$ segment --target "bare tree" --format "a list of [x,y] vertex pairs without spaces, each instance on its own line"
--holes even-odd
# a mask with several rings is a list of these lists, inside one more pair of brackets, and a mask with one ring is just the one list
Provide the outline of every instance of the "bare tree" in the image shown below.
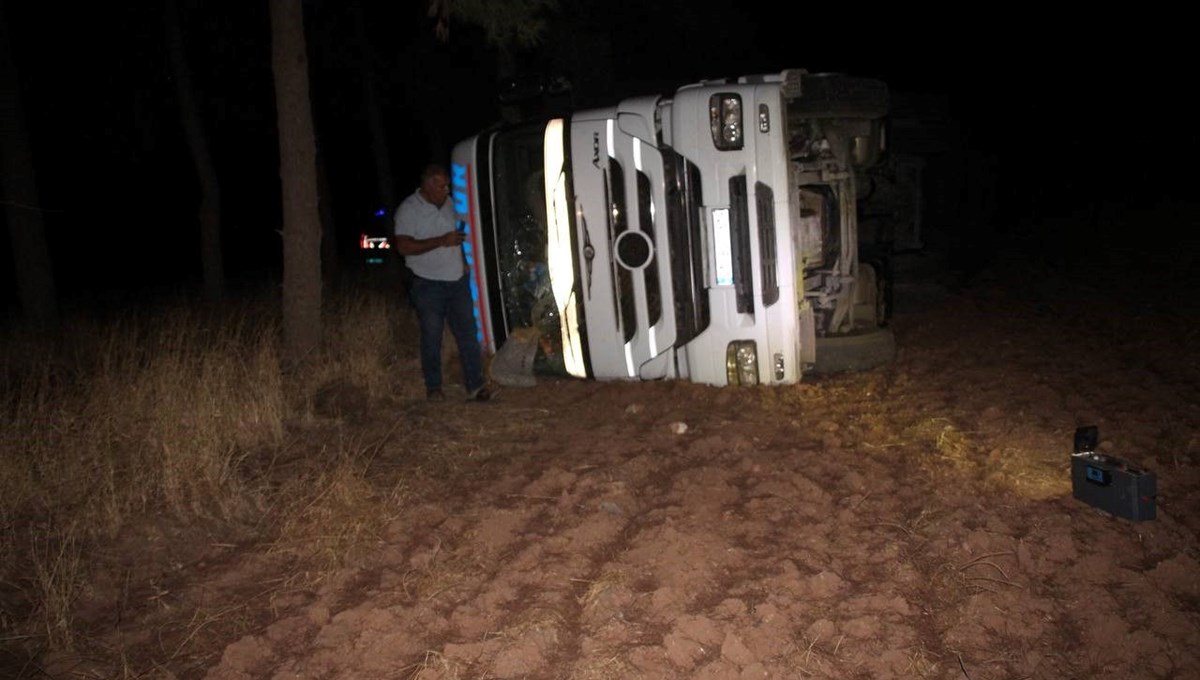
[[319,350],[321,334],[321,235],[315,137],[312,116],[302,1],[298,0],[271,0],[272,66],[276,96],[283,212],[283,309],[284,359],[289,368],[299,368],[311,361]]
[[14,261],[20,305],[26,317],[41,325],[48,325],[56,321],[58,312],[55,282],[47,242],[28,136],[20,94],[20,84],[3,4],[0,0],[0,201],[4,206]]
[[200,232],[202,276],[205,299],[214,303],[224,297],[224,279],[221,232],[221,192],[217,174],[204,130],[187,59],[177,0],[167,0],[164,14],[166,39],[183,128],[189,149],[201,186],[201,200],[198,212]]

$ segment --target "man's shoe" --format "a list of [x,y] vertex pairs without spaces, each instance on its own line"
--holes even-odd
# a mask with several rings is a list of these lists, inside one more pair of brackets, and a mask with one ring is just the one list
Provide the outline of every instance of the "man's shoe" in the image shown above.
[[473,391],[468,397],[468,401],[473,401],[484,402],[489,401],[492,397],[492,393],[484,386]]
[[439,388],[435,388],[427,391],[427,400],[433,402],[439,401],[443,401],[445,397],[443,391]]

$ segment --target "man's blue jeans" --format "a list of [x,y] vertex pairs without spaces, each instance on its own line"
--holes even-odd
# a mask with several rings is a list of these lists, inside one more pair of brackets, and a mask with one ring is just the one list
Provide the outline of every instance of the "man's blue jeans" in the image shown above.
[[482,351],[478,339],[469,284],[469,275],[465,275],[457,281],[438,281],[414,276],[410,292],[410,298],[418,316],[420,332],[420,356],[426,391],[442,388],[442,371],[441,352],[443,331],[448,324],[457,345],[467,393],[472,393],[485,384],[482,374]]

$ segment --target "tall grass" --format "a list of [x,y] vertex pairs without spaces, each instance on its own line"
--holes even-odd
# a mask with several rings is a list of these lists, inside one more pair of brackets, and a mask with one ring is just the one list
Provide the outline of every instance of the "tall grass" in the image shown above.
[[0,625],[46,637],[46,646],[62,649],[71,645],[71,608],[87,582],[88,554],[148,517],[165,517],[184,524],[195,521],[233,522],[252,515],[267,503],[268,487],[248,459],[275,451],[286,443],[286,422],[308,415],[308,395],[316,385],[337,381],[378,398],[389,388],[386,363],[393,354],[394,307],[386,301],[352,292],[331,299],[325,317],[325,357],[308,375],[283,378],[280,367],[279,320],[275,300],[260,300],[216,312],[182,304],[163,309],[131,311],[109,321],[75,318],[53,333],[11,329],[0,338],[0,555]]
[[3,417],[5,464],[0,475],[0,516],[7,524],[20,516],[43,516],[81,524],[89,533],[118,531],[129,517],[166,509],[179,517],[229,518],[243,503],[246,491],[234,472],[240,457],[255,447],[275,443],[282,436],[284,412],[277,356],[275,323],[269,318],[241,315],[218,320],[183,308],[147,318],[134,315],[101,329],[78,321],[59,338],[36,349],[24,342],[25,354],[5,353],[7,376]]
[[405,327],[395,299],[386,295],[350,288],[338,291],[327,299],[323,319],[324,359],[314,370],[309,379],[317,386],[337,381],[347,383],[366,390],[370,397],[377,398],[389,393],[393,389],[391,372],[386,368],[395,361],[397,338],[414,333],[415,329]]

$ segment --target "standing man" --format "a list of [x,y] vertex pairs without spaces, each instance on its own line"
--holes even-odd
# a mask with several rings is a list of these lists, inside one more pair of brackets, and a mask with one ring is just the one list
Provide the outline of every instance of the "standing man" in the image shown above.
[[420,356],[427,396],[430,401],[443,401],[441,351],[443,330],[448,324],[458,348],[468,400],[486,401],[492,398],[482,374],[482,350],[477,338],[468,271],[462,249],[465,234],[457,230],[454,208],[449,200],[449,175],[443,166],[431,163],[421,172],[419,188],[401,203],[395,213],[394,222],[396,249],[403,256],[413,275],[409,295],[418,316],[420,332]]

